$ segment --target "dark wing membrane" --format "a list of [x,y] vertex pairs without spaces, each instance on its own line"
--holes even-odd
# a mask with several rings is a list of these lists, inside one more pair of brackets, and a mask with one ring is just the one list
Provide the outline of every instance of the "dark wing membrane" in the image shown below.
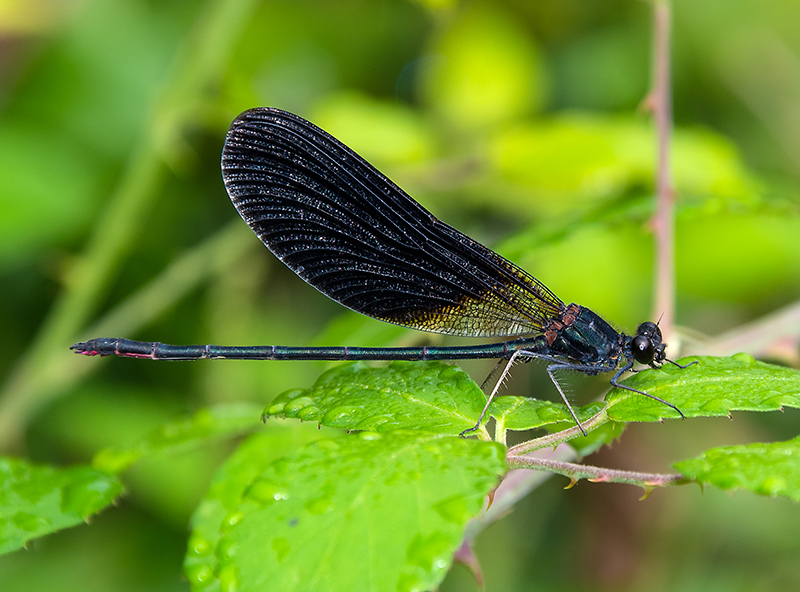
[[236,210],[267,247],[300,277],[327,296],[356,311],[381,320],[427,331],[466,336],[514,336],[539,332],[548,319],[561,316],[565,305],[540,282],[501,256],[440,221],[358,155],[318,127],[293,114],[274,109],[263,108],[246,111],[235,120],[227,135],[222,157],[223,179]]

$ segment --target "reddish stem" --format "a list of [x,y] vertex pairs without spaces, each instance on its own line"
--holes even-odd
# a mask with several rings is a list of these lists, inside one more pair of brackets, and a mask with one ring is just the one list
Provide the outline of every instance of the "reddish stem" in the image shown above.
[[648,101],[655,119],[657,135],[657,161],[656,184],[657,210],[653,223],[655,236],[655,311],[654,318],[661,318],[660,327],[666,341],[670,338],[674,321],[675,279],[674,244],[674,206],[675,194],[672,183],[671,156],[670,149],[672,125],[670,43],[671,25],[670,5],[666,2],[657,0],[655,4],[654,18],[653,71],[653,87]]

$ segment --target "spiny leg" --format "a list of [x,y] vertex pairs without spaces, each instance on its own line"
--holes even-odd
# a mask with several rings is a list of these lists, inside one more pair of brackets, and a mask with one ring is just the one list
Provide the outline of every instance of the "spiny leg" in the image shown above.
[[[596,374],[615,370],[615,366],[594,366],[582,364],[564,362],[552,356],[543,355],[528,351],[520,350],[520,354],[550,362],[552,363],[547,367],[548,374],[562,398],[574,420],[576,424],[584,435],[587,436],[587,432],[583,427],[567,397],[555,376],[554,371],[559,370],[572,370],[588,374]],[[620,375],[624,370],[616,373],[615,377]],[[631,363],[628,367],[632,366]]]
[[565,369],[569,369],[571,365],[552,364],[552,365],[547,366],[547,371],[553,383],[557,389],[575,422],[585,437],[587,433],[583,427],[567,397],[553,373],[554,370]]
[[480,386],[480,389],[485,392],[485,388],[490,380],[490,379],[494,377],[500,367],[504,364],[508,365],[509,362],[510,361],[502,358],[497,361],[497,362],[491,371],[487,376]]
[[511,368],[516,360],[521,357],[535,358],[550,362],[554,362],[547,369],[549,375],[566,405],[576,424],[586,437],[587,433],[578,419],[576,414],[552,371],[562,369],[575,370],[583,372],[590,370],[593,372],[605,372],[613,370],[613,367],[589,367],[579,364],[562,363],[558,358],[527,350],[516,350],[511,356],[508,361],[492,391],[488,398],[487,402],[482,411],[476,425],[461,432],[460,435],[463,436],[478,429],[485,416],[489,406],[509,373]]
[[[459,435],[463,437],[469,433],[478,430],[484,418],[493,399],[499,390],[500,387],[508,375],[513,364],[522,353],[519,349],[513,353],[504,367],[498,380],[495,384],[479,417],[477,423],[473,426],[461,432]],[[485,386],[491,376],[496,372],[503,360],[501,359],[481,386]]]

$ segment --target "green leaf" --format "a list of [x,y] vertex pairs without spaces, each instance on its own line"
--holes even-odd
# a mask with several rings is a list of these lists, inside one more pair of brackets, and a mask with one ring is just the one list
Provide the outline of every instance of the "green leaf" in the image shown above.
[[131,446],[122,448],[107,448],[96,454],[93,460],[94,467],[109,473],[117,473],[124,470],[143,457],[167,450],[175,449],[186,450],[203,444],[212,439],[233,436],[249,432],[260,427],[258,422],[259,408],[256,404],[240,403],[236,404],[221,405],[200,409],[193,416],[176,420],[168,423],[150,434],[143,440]]
[[800,501],[800,436],[786,442],[766,443],[754,443],[749,445],[720,447],[709,450],[696,458],[678,462],[673,465],[679,472],[688,478],[713,485],[725,490],[746,489],[761,495],[786,497],[795,501]]
[[[498,422],[498,428],[519,431],[553,425],[560,422],[565,424],[574,425],[574,419],[565,405],[531,398],[515,396],[502,396],[494,399],[490,408],[490,413]],[[574,410],[582,422],[597,414],[605,406],[601,403],[592,403]]]
[[124,490],[121,484],[115,477],[86,466],[77,466],[64,469],[33,464],[22,459],[0,458],[0,553],[6,553],[22,547],[27,541],[83,522],[90,515],[99,511],[111,503]]
[[217,549],[222,588],[245,592],[264,589],[291,591],[427,590],[435,588],[447,572],[468,521],[479,513],[485,498],[505,471],[504,448],[495,443],[429,434],[399,432],[384,434],[368,432],[314,443],[274,463],[248,486],[241,503],[227,517],[225,531]]
[[321,375],[310,389],[287,391],[278,396],[264,412],[264,418],[277,416],[318,422],[325,426],[351,430],[373,430],[382,432],[400,429],[423,429],[430,432],[456,434],[474,425],[487,400],[478,386],[458,367],[438,362],[400,362],[378,368],[371,368],[361,363],[339,366]]
[[273,461],[315,438],[319,438],[319,431],[309,424],[299,431],[296,424],[289,427],[272,424],[269,429],[252,435],[242,442],[217,471],[208,491],[194,512],[191,519],[192,533],[189,539],[184,564],[184,574],[194,590],[209,592],[219,589],[219,582],[216,578],[217,568],[217,559],[214,552],[220,537],[220,525],[223,519],[239,502],[243,491],[248,484],[265,470]]
[[[698,363],[683,369],[669,364],[660,369],[643,371],[625,381],[626,385],[659,397],[675,405],[688,417],[709,417],[730,415],[731,411],[776,411],[785,407],[800,407],[800,371],[784,367],[756,361],[749,354],[737,354],[731,357],[694,357],[681,360],[684,364],[695,358]],[[680,417],[676,412],[662,403],[636,393],[615,388],[607,397],[609,418],[618,421],[658,421],[662,419]]]

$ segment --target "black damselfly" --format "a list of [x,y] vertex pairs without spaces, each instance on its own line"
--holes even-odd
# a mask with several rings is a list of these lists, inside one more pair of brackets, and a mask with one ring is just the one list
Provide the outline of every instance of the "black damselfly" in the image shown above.
[[288,112],[270,108],[256,108],[238,115],[228,132],[222,155],[222,174],[228,194],[240,215],[267,247],[294,272],[325,295],[351,309],[377,319],[420,330],[469,337],[516,337],[510,341],[465,347],[404,347],[398,348],[172,345],[115,338],[94,339],[71,346],[77,353],[172,360],[213,359],[288,360],[447,360],[489,358],[508,360],[474,428],[479,427],[494,396],[515,360],[535,358],[548,362],[547,371],[578,426],[584,430],[553,372],[570,369],[590,375],[612,371],[611,385],[653,398],[683,415],[676,406],[660,398],[619,383],[619,377],[637,362],[658,368],[667,360],[660,330],[654,322],[641,323],[633,337],[619,332],[591,310],[574,303],[567,305],[534,277],[488,248],[434,217],[401,189],[346,146],[310,122]]

